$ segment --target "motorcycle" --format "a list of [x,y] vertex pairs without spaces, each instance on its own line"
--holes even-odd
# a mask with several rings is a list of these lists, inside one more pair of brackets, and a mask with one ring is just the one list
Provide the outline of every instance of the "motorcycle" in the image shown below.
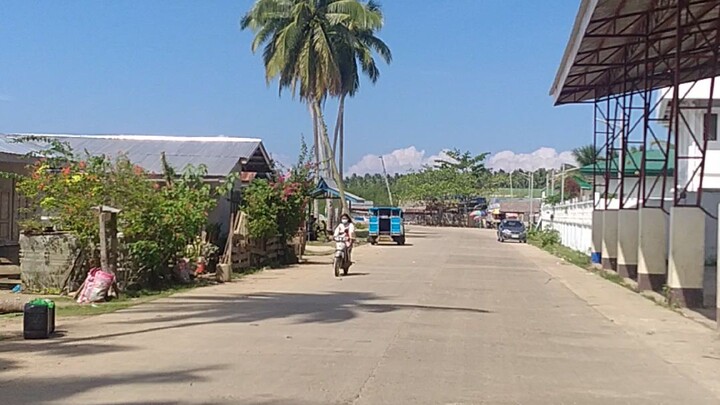
[[348,259],[348,249],[347,242],[345,236],[335,236],[334,239],[336,247],[334,256],[333,265],[335,277],[340,277],[340,269],[344,270],[343,271],[343,275],[347,275],[349,268],[351,264]]

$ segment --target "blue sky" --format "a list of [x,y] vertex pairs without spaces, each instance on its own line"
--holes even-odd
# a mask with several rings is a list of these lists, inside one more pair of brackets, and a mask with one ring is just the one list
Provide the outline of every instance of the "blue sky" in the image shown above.
[[[252,4],[252,0],[216,1],[163,0],[143,1],[51,1],[3,0],[0,7],[0,132],[115,133],[246,136],[263,138],[269,150],[287,161],[295,158],[301,133],[312,134],[307,108],[286,94],[279,98],[275,86],[265,84],[261,58],[250,51],[251,33],[239,31],[239,19]],[[347,103],[347,162],[354,163],[368,155],[410,150],[411,159],[425,159],[447,148],[496,153],[507,150],[525,154],[544,147],[565,151],[591,141],[591,109],[586,106],[553,107],[548,92],[568,38],[579,0],[384,0],[386,26],[380,35],[394,51],[394,63],[382,67],[382,77],[375,86],[364,82],[358,96]],[[334,104],[328,103],[327,119],[332,125],[335,117]]]

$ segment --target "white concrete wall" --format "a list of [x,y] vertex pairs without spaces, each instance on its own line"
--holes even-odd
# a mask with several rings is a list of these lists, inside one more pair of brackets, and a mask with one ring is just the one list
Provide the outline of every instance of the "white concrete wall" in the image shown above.
[[542,213],[542,220],[546,227],[557,230],[560,234],[563,245],[589,255],[592,250],[592,224],[593,200],[578,201],[574,200],[554,206],[543,206]]
[[[705,256],[706,262],[713,263],[717,257],[718,247],[718,220],[706,215],[705,226]],[[718,204],[720,204],[720,191],[703,190],[701,206],[716,218],[718,215]]]

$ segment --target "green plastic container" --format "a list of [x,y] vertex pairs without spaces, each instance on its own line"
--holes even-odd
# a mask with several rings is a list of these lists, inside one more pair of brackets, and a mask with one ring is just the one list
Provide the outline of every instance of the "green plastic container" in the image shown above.
[[50,331],[49,310],[48,303],[37,299],[29,302],[24,306],[23,323],[23,333],[25,339],[44,339],[49,337]]

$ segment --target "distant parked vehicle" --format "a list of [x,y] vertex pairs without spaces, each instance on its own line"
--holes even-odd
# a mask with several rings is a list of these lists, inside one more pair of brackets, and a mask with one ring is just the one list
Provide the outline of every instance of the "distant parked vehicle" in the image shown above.
[[527,230],[525,226],[521,221],[515,220],[504,220],[499,224],[497,232],[497,240],[500,242],[504,242],[507,240],[515,240],[521,243],[527,243]]
[[369,216],[368,240],[373,246],[385,238],[393,241],[399,245],[405,245],[405,239],[404,214],[402,209],[398,207],[374,207],[369,210]]

